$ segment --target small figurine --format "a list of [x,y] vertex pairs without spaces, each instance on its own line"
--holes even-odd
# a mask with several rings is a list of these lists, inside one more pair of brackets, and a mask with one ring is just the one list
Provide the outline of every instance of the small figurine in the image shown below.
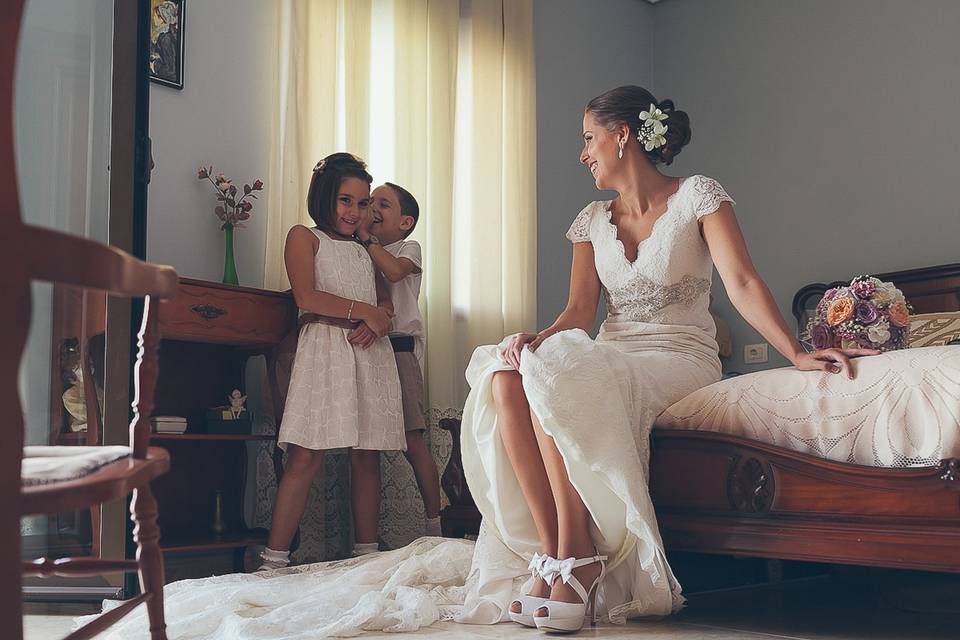
[[247,397],[246,395],[242,395],[240,390],[234,388],[229,397],[230,413],[233,419],[238,419],[242,413],[246,410],[244,406]]

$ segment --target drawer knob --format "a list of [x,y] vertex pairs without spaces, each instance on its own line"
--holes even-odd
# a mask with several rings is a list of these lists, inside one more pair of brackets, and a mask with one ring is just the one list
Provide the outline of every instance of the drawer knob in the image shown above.
[[195,305],[191,307],[191,311],[205,319],[212,320],[217,318],[227,313],[225,309],[208,304],[201,305]]

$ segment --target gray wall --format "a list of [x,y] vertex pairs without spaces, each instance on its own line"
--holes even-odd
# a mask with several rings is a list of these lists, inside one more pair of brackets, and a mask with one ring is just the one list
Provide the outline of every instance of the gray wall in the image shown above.
[[572,249],[564,235],[577,214],[588,202],[611,196],[597,191],[589,173],[580,163],[583,106],[589,99],[610,88],[624,84],[649,85],[652,80],[651,37],[653,6],[639,0],[604,0],[600,2],[585,2],[581,0],[534,0],[534,18],[537,94],[538,220],[538,329],[549,325],[563,308],[567,297]]
[[[257,0],[208,0],[186,3],[184,87],[182,91],[151,83],[151,133],[155,166],[148,194],[148,260],[172,265],[184,276],[220,281],[223,274],[224,235],[212,210],[215,204],[212,185],[196,180],[196,169],[202,164],[212,165],[240,185],[258,178],[267,179],[270,148],[274,45],[274,3]],[[235,248],[240,285],[262,286],[266,223],[266,195],[256,204],[246,228],[235,231]]]
[[[693,140],[671,168],[675,174],[701,173],[717,177],[737,201],[737,214],[755,262],[789,321],[791,296],[804,283],[960,261],[960,201],[955,190],[960,179],[960,72],[960,4],[950,0],[907,2],[900,0],[808,0],[804,2],[763,2],[759,0],[670,0],[654,7],[654,90],[658,98],[671,98],[692,117]],[[788,364],[771,352],[771,363],[759,367],[742,365],[742,345],[763,340],[741,320],[719,289],[716,310],[732,324],[736,352],[728,368],[742,371]]]

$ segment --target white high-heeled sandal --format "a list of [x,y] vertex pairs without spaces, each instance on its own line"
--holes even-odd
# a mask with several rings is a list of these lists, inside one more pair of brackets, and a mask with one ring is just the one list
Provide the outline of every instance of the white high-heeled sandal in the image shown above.
[[[560,561],[554,559],[544,564],[544,571],[551,571],[561,578],[565,584],[571,585],[583,602],[573,603],[551,600],[547,600],[540,606],[547,609],[547,616],[534,616],[534,621],[537,628],[544,631],[561,632],[576,632],[583,628],[585,615],[589,615],[593,627],[597,623],[596,603],[597,589],[605,575],[605,564],[606,556],[596,555],[582,559],[570,558]],[[585,588],[572,573],[574,569],[598,562],[602,569],[589,588]]]
[[[508,613],[511,620],[519,624],[532,628],[536,626],[533,616],[534,611],[544,605],[547,601],[547,597],[532,596],[528,594],[521,594],[516,600],[512,601]],[[551,573],[545,574],[543,570],[545,563],[557,561],[547,554],[542,555],[535,553],[528,567],[534,580],[533,585],[537,577],[542,578],[550,586],[557,574]],[[519,613],[512,611],[513,605],[517,603],[521,604],[521,609]]]

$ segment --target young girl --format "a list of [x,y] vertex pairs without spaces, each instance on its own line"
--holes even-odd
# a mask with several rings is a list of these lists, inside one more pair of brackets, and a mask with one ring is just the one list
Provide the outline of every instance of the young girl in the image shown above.
[[316,165],[307,196],[308,212],[317,227],[294,226],[288,234],[285,247],[285,264],[296,303],[313,321],[302,324],[279,435],[279,445],[287,451],[287,462],[278,490],[262,569],[280,568],[289,564],[289,546],[302,515],[312,479],[322,470],[325,450],[350,447],[351,493],[355,537],[354,556],[376,551],[379,504],[379,450],[405,450],[403,418],[399,383],[391,342],[385,337],[392,327],[392,307],[384,285],[364,247],[355,241],[354,235],[367,214],[372,179],[361,160],[347,153],[336,153]]

